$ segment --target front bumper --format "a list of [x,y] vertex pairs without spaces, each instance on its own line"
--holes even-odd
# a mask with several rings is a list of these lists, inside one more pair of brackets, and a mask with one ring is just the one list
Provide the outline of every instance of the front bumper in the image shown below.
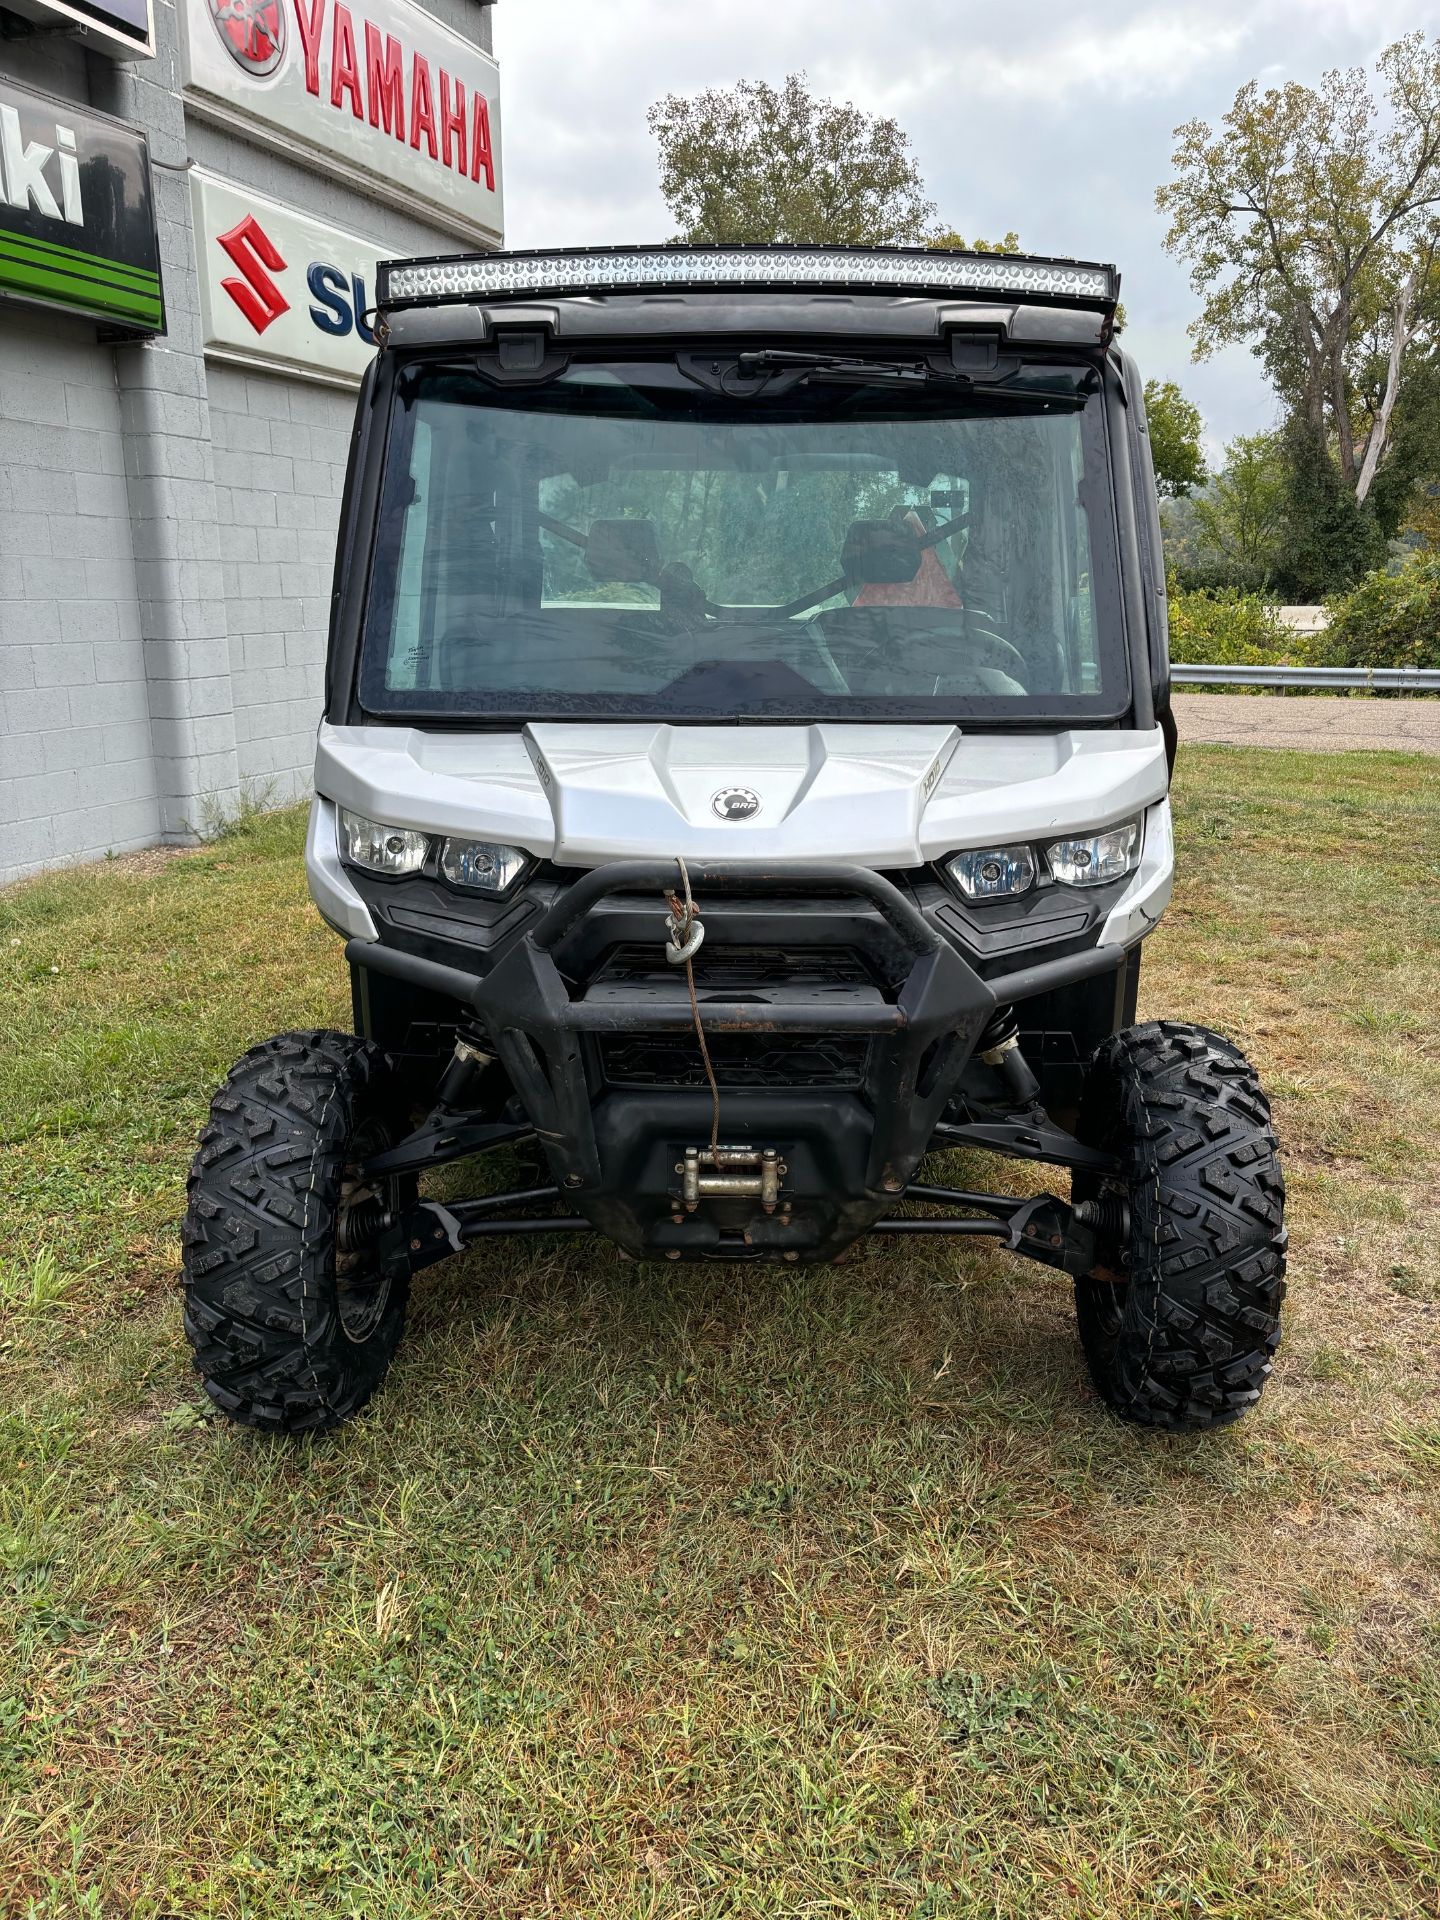
[[734,994],[704,990],[699,1001],[704,1032],[718,1043],[766,1048],[806,1035],[863,1041],[863,1062],[848,1084],[725,1088],[721,1103],[721,1144],[756,1157],[768,1153],[784,1165],[783,1203],[762,1208],[741,1194],[685,1205],[686,1157],[711,1140],[711,1099],[695,1085],[615,1086],[604,1072],[600,1049],[624,1036],[673,1036],[677,1046],[694,1044],[694,1016],[681,970],[617,980],[595,970],[596,949],[633,934],[660,952],[660,901],[678,877],[674,861],[619,862],[585,873],[506,946],[482,976],[357,936],[346,949],[353,963],[458,1002],[483,1025],[544,1148],[561,1194],[592,1224],[632,1255],[833,1259],[894,1206],[911,1181],[995,1008],[1120,968],[1127,950],[1109,943],[983,978],[895,885],[865,867],[819,862],[763,874],[751,863],[715,862],[690,868],[711,944],[758,943],[814,952],[857,951],[864,979],[820,992],[787,993],[783,983]]

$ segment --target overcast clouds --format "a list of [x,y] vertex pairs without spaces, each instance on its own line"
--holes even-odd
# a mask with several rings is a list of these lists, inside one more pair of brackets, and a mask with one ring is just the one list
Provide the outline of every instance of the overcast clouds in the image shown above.
[[1033,250],[1115,260],[1123,271],[1130,343],[1147,374],[1177,378],[1204,410],[1212,444],[1271,422],[1272,401],[1251,357],[1242,351],[1193,367],[1185,331],[1195,309],[1184,272],[1163,254],[1152,190],[1166,175],[1172,127],[1191,116],[1217,120],[1246,79],[1313,81],[1326,66],[1369,64],[1380,48],[1412,27],[1440,28],[1440,0],[1188,0],[1180,4],[967,4],[946,0],[911,7],[875,0],[611,0],[498,0],[492,17],[502,72],[508,243],[519,246],[655,240],[673,231],[659,194],[645,109],[659,94],[807,69],[814,90],[896,116],[906,129],[941,219],[968,235],[1016,231]]

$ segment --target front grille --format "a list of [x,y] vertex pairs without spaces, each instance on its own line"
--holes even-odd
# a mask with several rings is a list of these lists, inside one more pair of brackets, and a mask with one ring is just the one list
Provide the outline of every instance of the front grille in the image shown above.
[[[726,944],[708,940],[693,960],[697,992],[721,995],[774,992],[778,990],[813,992],[842,987],[871,987],[875,981],[862,956],[850,947],[823,946],[787,948]],[[612,947],[593,979],[608,984],[641,984],[675,976],[664,960],[662,946],[633,943]]]
[[[695,986],[703,1017],[707,1002],[730,1001],[756,1005],[756,1027],[749,1032],[707,1032],[706,1038],[719,1085],[729,1089],[856,1088],[864,1084],[870,1046],[865,1035],[765,1031],[767,1010],[832,1000],[850,1005],[881,998],[874,977],[860,953],[851,947],[827,945],[785,947],[735,944],[709,939],[694,959]],[[694,1089],[708,1084],[694,1033],[655,1033],[642,1030],[609,1034],[598,1043],[603,1078],[612,1086]],[[659,945],[628,943],[611,948],[585,990],[611,1004],[684,994],[684,976],[666,963]]]
[[[800,1088],[854,1089],[863,1083],[869,1042],[862,1036],[796,1034],[792,1035],[718,1033],[705,1036],[719,1085],[727,1089]],[[639,1033],[605,1037],[599,1047],[605,1080],[613,1086],[695,1089],[708,1085],[695,1036]]]

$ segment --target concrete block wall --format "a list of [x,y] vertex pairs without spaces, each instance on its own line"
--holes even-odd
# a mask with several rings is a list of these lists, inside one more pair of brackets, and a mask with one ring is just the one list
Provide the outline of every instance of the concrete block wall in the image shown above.
[[239,779],[246,794],[280,803],[308,792],[321,702],[336,524],[355,401],[347,391],[214,365],[209,370],[210,411],[217,478],[216,495],[229,639],[229,666]]
[[0,761],[0,872],[24,873],[76,855],[141,848],[159,837],[160,822],[126,478],[120,395],[112,356],[96,352],[93,329],[82,322],[50,317],[42,328],[16,312],[0,309]]

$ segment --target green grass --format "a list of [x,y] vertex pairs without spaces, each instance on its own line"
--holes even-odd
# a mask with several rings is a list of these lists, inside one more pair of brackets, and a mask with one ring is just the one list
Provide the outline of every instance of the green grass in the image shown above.
[[1381,1920],[1440,1911],[1440,1294],[1434,1191],[1440,1148],[1440,784],[1424,759],[1189,750],[1179,780],[1180,897],[1150,949],[1143,1010],[1209,1021],[1246,1045],[1274,1091],[1292,1193],[1292,1294],[1278,1370],[1262,1410],[1226,1433],[1184,1441],[1132,1432],[1104,1415],[1084,1380],[1063,1281],[998,1252],[877,1245],[836,1271],[623,1267],[602,1243],[480,1251],[424,1275],[391,1383],[363,1420],[318,1444],[277,1444],[218,1424],[192,1377],[179,1326],[177,1226],[192,1135],[231,1057],[272,1030],[348,1017],[340,951],[305,903],[297,815],[249,818],[211,849],[102,864],[0,895],[7,1040],[0,1068],[0,1914],[63,1917],[430,1920],[432,1916],[910,1916],[1064,1920]]

